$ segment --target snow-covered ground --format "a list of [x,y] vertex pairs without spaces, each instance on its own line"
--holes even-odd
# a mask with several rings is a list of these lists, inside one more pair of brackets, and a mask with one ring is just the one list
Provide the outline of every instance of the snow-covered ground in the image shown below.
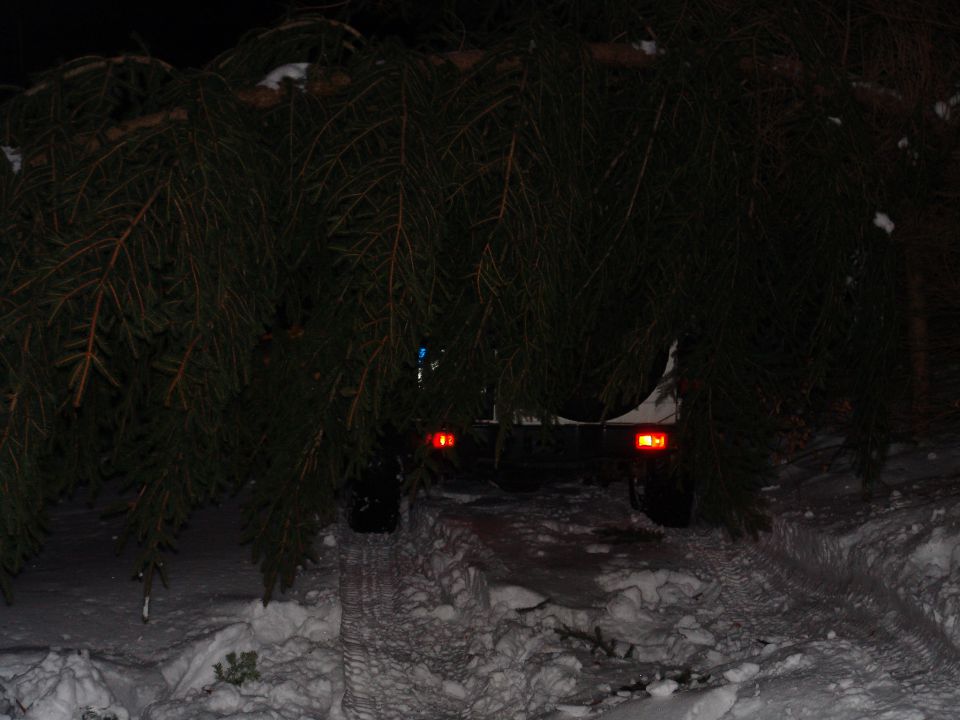
[[[231,504],[198,512],[171,567],[171,588],[156,588],[147,625],[141,622],[140,583],[123,581],[133,555],[114,557],[111,524],[77,503],[58,506],[47,548],[16,582],[16,605],[0,608],[0,719],[280,720],[364,718],[470,718],[496,720],[588,718],[682,720],[813,718],[907,720],[960,718],[960,441],[895,447],[876,498],[864,502],[849,471],[827,445],[782,469],[778,481],[768,489],[775,529],[759,542],[730,543],[719,530],[660,530],[627,506],[625,487],[588,485],[572,477],[546,477],[519,493],[467,481],[448,482],[415,506],[401,532],[389,539],[329,527],[317,540],[319,562],[304,569],[294,590],[263,608],[258,573],[236,541],[237,509]],[[254,652],[258,677],[236,685],[216,678],[215,665],[229,671],[228,654]]]

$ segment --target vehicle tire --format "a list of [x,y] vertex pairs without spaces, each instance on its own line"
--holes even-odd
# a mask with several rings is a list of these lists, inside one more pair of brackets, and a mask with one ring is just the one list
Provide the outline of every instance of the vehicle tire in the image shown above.
[[381,468],[371,468],[364,476],[350,484],[348,494],[347,518],[351,530],[358,533],[391,533],[395,531],[399,522],[401,494],[401,485],[396,476],[396,472],[386,472]]
[[347,519],[350,528],[356,533],[391,533],[395,531],[399,523],[406,444],[402,435],[389,428],[381,434],[380,442],[361,476],[349,483],[346,501]]
[[[643,493],[639,500],[640,508],[653,522],[666,527],[687,527],[691,523],[694,498],[693,483],[680,470],[669,455],[645,458],[646,471],[642,475],[644,479]],[[631,506],[634,501],[634,491],[631,487]]]
[[633,463],[628,474],[628,488],[629,500],[631,508],[639,511],[643,511],[643,503],[644,487],[647,481],[647,475],[650,471],[650,463],[648,459],[642,459]]

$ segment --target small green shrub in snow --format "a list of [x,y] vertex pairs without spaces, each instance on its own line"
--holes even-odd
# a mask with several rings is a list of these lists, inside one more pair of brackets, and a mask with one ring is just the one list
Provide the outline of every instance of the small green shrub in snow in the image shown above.
[[107,710],[102,711],[91,707],[85,707],[81,715],[80,720],[118,720],[117,716],[114,712]]
[[213,666],[217,680],[227,682],[239,686],[249,680],[260,680],[260,674],[256,667],[257,655],[255,651],[242,652],[239,656],[234,652],[230,652],[225,656],[227,666],[224,670],[223,663],[219,662]]

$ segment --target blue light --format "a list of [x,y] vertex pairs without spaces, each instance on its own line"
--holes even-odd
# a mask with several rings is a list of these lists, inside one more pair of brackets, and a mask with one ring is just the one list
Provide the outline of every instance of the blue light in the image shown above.
[[417,361],[418,359],[418,365],[422,365],[427,355],[427,347],[422,345],[418,349]]

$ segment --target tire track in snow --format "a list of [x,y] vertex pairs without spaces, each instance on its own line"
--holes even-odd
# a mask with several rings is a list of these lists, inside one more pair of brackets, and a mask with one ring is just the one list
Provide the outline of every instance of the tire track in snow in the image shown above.
[[[883,686],[872,684],[870,693],[888,707],[903,707],[905,697],[930,720],[956,718],[960,697],[960,653],[930,633],[926,622],[918,622],[918,614],[901,607],[894,607],[874,583],[848,577],[842,582],[831,576],[829,567],[810,567],[785,554],[782,545],[768,540],[759,544],[746,541],[734,544],[716,534],[691,536],[691,551],[703,561],[708,572],[717,574],[721,583],[720,601],[725,605],[725,615],[740,624],[747,633],[740,638],[740,650],[746,650],[750,640],[792,638],[801,650],[804,643],[817,643],[831,637],[847,643],[849,653],[863,654],[866,667],[876,666],[893,681]],[[829,672],[839,678],[851,674],[843,653],[825,657]],[[804,618],[799,627],[794,619],[799,616]]]
[[[878,657],[889,674],[914,692],[918,699],[918,707],[935,711],[943,718],[956,719],[960,703],[960,652],[922,611],[901,598],[881,581],[849,558],[842,561],[834,539],[801,529],[779,520],[770,538],[752,550],[789,587],[800,590],[802,581],[814,582],[823,598],[840,604],[851,637],[880,649]],[[791,552],[795,544],[784,541],[790,533],[802,535],[803,553]],[[830,562],[821,562],[820,557],[832,558]]]
[[343,705],[350,717],[359,720],[379,720],[386,717],[383,695],[369,681],[370,677],[380,677],[385,668],[380,667],[381,631],[390,625],[396,586],[397,558],[397,539],[393,536],[372,534],[360,535],[348,530],[345,522],[341,522],[339,535],[340,561],[340,591],[342,611],[341,640],[343,650],[345,685]]
[[691,546],[691,553],[702,562],[704,574],[714,576],[719,584],[720,590],[717,600],[722,606],[721,617],[732,625],[722,649],[729,654],[749,653],[764,641],[775,642],[798,637],[798,629],[782,611],[797,601],[771,582],[770,578],[745,556],[742,544],[731,543],[720,531],[688,535],[675,531],[670,531],[678,542],[688,542]]
[[445,520],[438,508],[424,504],[417,507],[393,536],[356,536],[341,523],[340,536],[341,580],[341,638],[344,650],[345,693],[341,709],[349,720],[510,720],[535,717],[575,690],[579,661],[555,643],[552,627],[529,627],[512,612],[491,608],[487,572],[495,558],[475,533]]
[[[749,660],[760,655],[764,642],[776,646],[762,673],[804,672],[787,667],[791,658],[801,658],[824,683],[823,695],[836,696],[838,710],[845,707],[854,715],[861,705],[877,711],[869,717],[935,720],[955,719],[960,701],[960,652],[942,647],[905,608],[890,604],[880,588],[827,573],[832,564],[826,555],[814,553],[825,567],[789,556],[775,534],[762,543],[729,543],[720,532],[666,531],[678,557],[686,555],[688,566],[719,582],[716,612],[708,612],[714,601],[703,607],[714,620],[715,649],[731,659]],[[343,706],[350,720],[392,720],[396,718],[429,718],[433,720],[498,720],[520,716],[512,711],[524,705],[504,705],[497,713],[477,702],[488,694],[475,672],[464,669],[489,657],[470,636],[491,618],[475,605],[486,592],[467,580],[476,537],[457,537],[458,528],[440,521],[437,513],[425,512],[391,539],[341,535],[344,658],[347,690]],[[550,519],[564,518],[564,529],[572,519],[554,507]],[[606,518],[605,511],[590,504],[590,518]],[[443,607],[458,620],[445,623],[437,613]],[[815,539],[801,538],[800,547]]]
[[464,675],[470,660],[472,633],[464,631],[472,625],[453,621],[476,610],[479,595],[485,594],[485,582],[461,562],[452,561],[445,576],[442,568],[433,565],[437,558],[450,551],[447,538],[433,538],[429,519],[416,517],[392,535],[352,533],[343,521],[340,526],[341,637],[344,657],[345,692],[342,707],[350,720],[405,720],[409,718],[426,718],[430,720],[466,720],[472,717]]
[[444,643],[445,653],[438,655],[429,651],[444,632],[437,621],[413,616],[405,605],[400,578],[408,569],[403,545],[407,533],[399,531],[393,535],[356,534],[341,526],[341,638],[344,656],[345,692],[342,706],[350,720],[401,720],[419,717],[435,720],[458,720],[465,717],[456,686],[450,684],[449,674],[463,665],[464,649],[449,641]]

